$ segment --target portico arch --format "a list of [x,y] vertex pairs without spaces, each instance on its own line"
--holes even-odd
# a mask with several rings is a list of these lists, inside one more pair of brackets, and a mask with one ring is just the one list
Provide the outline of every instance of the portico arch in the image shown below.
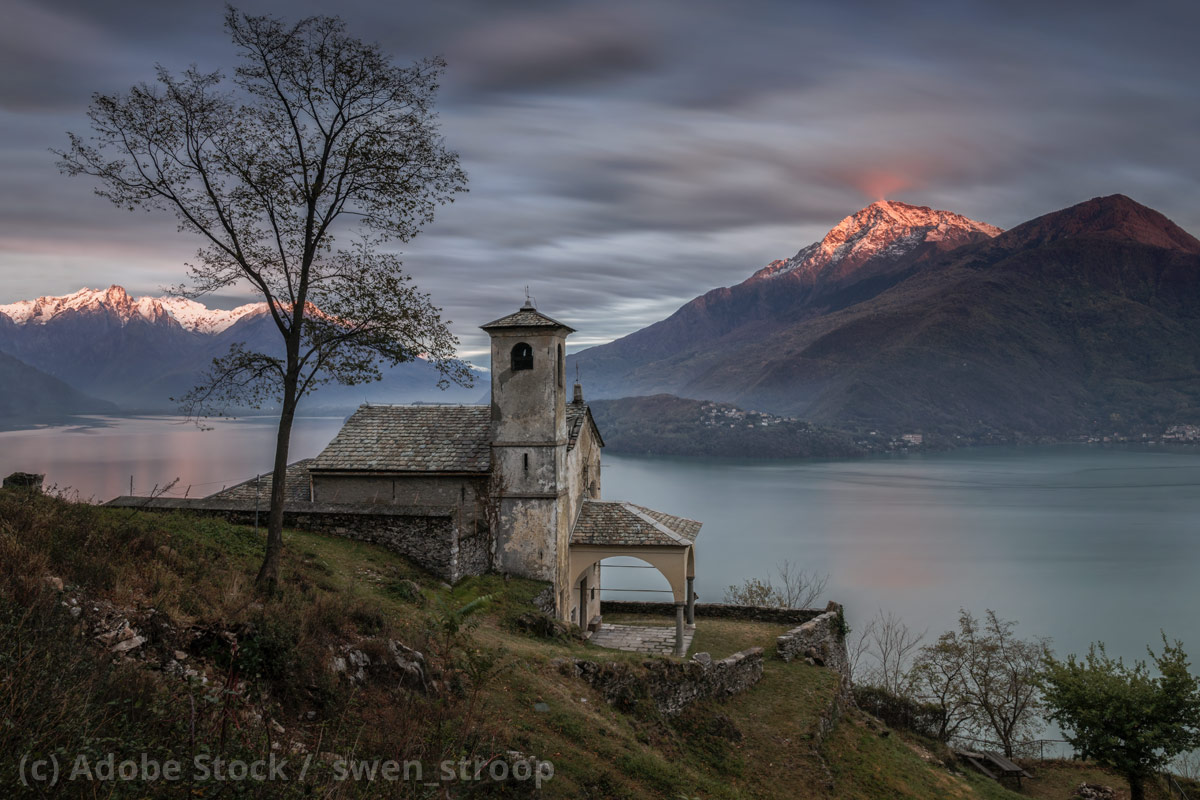
[[570,567],[571,585],[575,585],[598,563],[604,559],[618,557],[632,557],[645,562],[656,569],[667,580],[675,603],[687,602],[688,577],[694,577],[694,558],[692,554],[693,547],[606,546],[572,545],[570,549]]
[[[676,623],[676,654],[682,656],[684,651],[684,627],[694,619],[694,542],[701,526],[699,522],[667,514],[626,502],[589,500],[582,503],[572,535],[569,551],[567,572],[572,588],[579,586],[583,592],[583,581],[590,575],[595,575],[595,565],[607,558],[632,557],[645,562],[658,570],[667,580],[674,600]],[[579,606],[583,615],[587,613],[587,603],[581,599]]]

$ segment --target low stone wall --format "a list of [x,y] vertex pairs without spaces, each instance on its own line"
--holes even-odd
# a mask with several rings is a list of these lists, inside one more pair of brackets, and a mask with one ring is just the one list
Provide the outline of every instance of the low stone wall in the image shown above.
[[719,699],[744,691],[758,682],[763,675],[763,648],[754,647],[714,662],[704,652],[685,662],[664,659],[644,661],[641,670],[627,663],[609,662],[605,663],[576,659],[564,662],[564,668],[587,682],[610,703],[626,710],[645,698],[650,699],[660,713],[669,716],[677,715],[693,703],[710,699]]
[[[743,619],[766,622],[772,622],[797,624],[807,622],[824,613],[824,609],[786,609],[770,607],[737,605],[716,603],[696,603],[695,608],[695,617]],[[606,601],[601,602],[601,614],[641,614],[674,616],[676,612],[674,603],[646,601]]]
[[[459,538],[456,524],[455,509],[443,507],[390,507],[377,504],[335,504],[292,501],[285,506],[284,523],[286,527],[374,543],[405,556],[423,568],[452,583],[465,576],[485,573],[491,563],[490,540],[486,533]],[[156,512],[182,511],[220,517],[234,524],[254,525],[256,513],[253,506],[239,500],[120,497],[105,505]],[[266,526],[267,510],[261,508],[257,513],[259,526]]]
[[844,621],[842,607],[832,602],[826,611],[777,638],[777,655],[788,663],[795,658],[809,659],[815,664],[833,669],[848,683],[850,678],[850,663],[843,630]]

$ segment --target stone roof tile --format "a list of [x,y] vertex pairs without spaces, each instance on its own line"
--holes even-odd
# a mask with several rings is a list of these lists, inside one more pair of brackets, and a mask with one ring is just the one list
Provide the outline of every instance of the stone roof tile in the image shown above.
[[549,328],[556,327],[563,328],[570,332],[574,332],[574,329],[539,312],[529,304],[514,313],[480,326],[484,330],[501,328],[530,327],[537,328],[542,327]]
[[568,432],[568,451],[574,448],[585,424],[590,419],[599,444],[603,447],[604,443],[595,424],[594,419],[591,418],[589,407],[585,404],[571,402],[566,404],[566,425]]
[[321,471],[355,471],[485,473],[490,470],[490,407],[482,405],[458,406],[421,405],[363,405],[351,416],[328,446],[313,461],[311,469]]
[[697,521],[666,514],[626,502],[616,501],[584,500],[571,537],[571,544],[610,546],[689,546],[694,542],[703,523]]
[[[269,506],[273,479],[273,474],[269,472],[209,495],[208,499],[258,501],[264,510]],[[305,459],[288,465],[285,475],[285,501],[311,501],[310,467],[314,459]]]

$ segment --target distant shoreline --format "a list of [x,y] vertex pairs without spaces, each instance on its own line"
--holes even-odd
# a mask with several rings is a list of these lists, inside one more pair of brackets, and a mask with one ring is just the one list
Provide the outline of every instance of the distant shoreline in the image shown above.
[[[872,432],[865,433],[815,426],[802,422],[780,424],[773,430],[687,426],[673,430],[670,437],[647,435],[641,431],[627,431],[619,424],[609,429],[603,414],[596,420],[606,441],[606,451],[618,456],[729,461],[825,461],[899,457],[977,448],[1058,446],[1176,448],[1190,450],[1200,447],[1200,439],[1182,440],[1127,434],[1105,436],[1080,434],[1061,437],[990,434],[983,436],[960,436],[933,433],[923,434],[920,444],[905,441],[903,434]],[[162,419],[178,425],[190,424],[184,416],[162,412],[126,412],[64,416],[38,419],[0,418],[0,434],[57,430],[72,428],[86,430],[116,427],[123,420]],[[240,423],[269,424],[278,418],[272,413],[207,418],[206,423]],[[298,415],[298,419],[343,419],[350,411],[339,412],[327,411]],[[593,410],[604,404],[624,401],[592,401]],[[788,436],[799,446],[789,448]],[[624,415],[623,423],[628,426],[630,415]]]

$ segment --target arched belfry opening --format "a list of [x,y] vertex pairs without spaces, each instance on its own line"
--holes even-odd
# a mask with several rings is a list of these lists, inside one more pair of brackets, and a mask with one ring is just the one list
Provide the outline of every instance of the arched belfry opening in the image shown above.
[[511,351],[511,371],[529,370],[533,369],[533,348],[528,344],[523,342],[515,345]]

